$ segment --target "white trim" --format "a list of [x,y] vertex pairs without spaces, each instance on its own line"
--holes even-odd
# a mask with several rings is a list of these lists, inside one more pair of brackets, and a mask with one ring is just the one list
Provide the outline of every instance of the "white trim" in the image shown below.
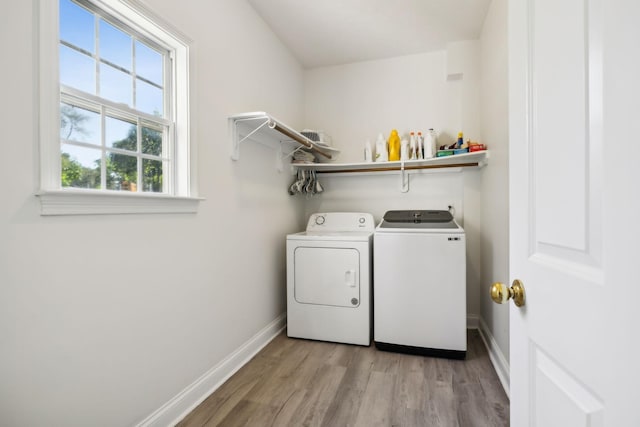
[[41,189],[50,189],[52,184],[60,181],[60,146],[59,142],[60,122],[59,110],[60,94],[59,88],[58,27],[59,16],[58,1],[40,0],[38,4],[38,9],[36,31],[38,31],[38,45],[37,66],[39,71],[38,75],[37,93],[39,98],[38,121],[39,125],[38,132],[39,153],[40,157],[39,180]]
[[218,388],[279,334],[284,328],[286,324],[286,314],[283,313],[225,359],[216,365],[137,425],[137,427],[164,426],[175,425],[181,420]]
[[164,213],[197,213],[199,202],[205,199],[194,197],[182,197],[172,196],[156,193],[131,193],[127,192],[80,190],[69,189],[53,191],[41,191],[35,195],[39,197],[41,204],[41,215],[80,215],[103,214],[141,214]]
[[510,397],[510,368],[509,363],[502,352],[497,342],[491,333],[487,325],[482,318],[479,318],[479,333],[488,351],[490,360],[495,370],[507,396]]

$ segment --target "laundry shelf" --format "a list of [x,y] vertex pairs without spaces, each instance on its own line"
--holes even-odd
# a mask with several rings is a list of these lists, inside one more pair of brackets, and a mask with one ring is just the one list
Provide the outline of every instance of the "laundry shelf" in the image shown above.
[[363,173],[397,171],[407,171],[427,169],[454,168],[482,168],[488,163],[489,151],[485,150],[473,152],[422,160],[392,161],[387,162],[331,163],[313,163],[309,164],[297,163],[292,163],[293,169],[310,170],[314,170],[317,174],[327,173]]
[[[283,170],[282,160],[291,155],[299,149],[303,148],[331,160],[335,156],[330,151],[324,148],[276,118],[265,112],[251,112],[230,116],[228,120],[231,136],[232,147],[231,158],[238,161],[240,157],[240,146],[242,142],[249,140],[267,145],[276,150],[276,166],[279,171]],[[288,145],[292,151],[284,154],[283,145]]]

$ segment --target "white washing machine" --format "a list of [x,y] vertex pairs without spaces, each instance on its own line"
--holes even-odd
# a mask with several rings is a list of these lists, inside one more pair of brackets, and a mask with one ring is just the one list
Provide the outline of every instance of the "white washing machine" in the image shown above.
[[291,337],[363,345],[368,347],[371,343],[372,325],[371,281],[372,269],[372,242],[375,225],[372,214],[335,212],[337,213],[317,213],[310,216],[305,232],[287,235],[287,335]]
[[458,225],[449,211],[388,211],[377,228],[374,237],[374,342],[377,348],[384,350],[461,359],[465,358],[467,346],[466,325],[466,246],[464,229]]

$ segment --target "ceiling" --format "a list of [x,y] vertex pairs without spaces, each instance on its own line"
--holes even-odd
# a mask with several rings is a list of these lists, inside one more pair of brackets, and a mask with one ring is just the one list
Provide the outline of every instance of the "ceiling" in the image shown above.
[[305,68],[310,68],[413,54],[444,49],[449,42],[478,39],[491,0],[247,0],[285,45],[291,50]]

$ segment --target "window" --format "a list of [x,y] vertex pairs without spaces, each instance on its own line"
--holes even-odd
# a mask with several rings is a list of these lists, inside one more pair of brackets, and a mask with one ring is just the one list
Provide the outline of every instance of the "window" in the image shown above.
[[[166,212],[194,211],[198,199],[194,197],[193,169],[190,161],[193,154],[189,141],[188,68],[188,43],[167,24],[131,0],[60,0],[52,7],[50,0],[40,0],[41,33],[40,37],[41,83],[41,197],[43,214]],[[55,49],[49,41],[54,33]],[[54,15],[55,23],[45,18]]]

